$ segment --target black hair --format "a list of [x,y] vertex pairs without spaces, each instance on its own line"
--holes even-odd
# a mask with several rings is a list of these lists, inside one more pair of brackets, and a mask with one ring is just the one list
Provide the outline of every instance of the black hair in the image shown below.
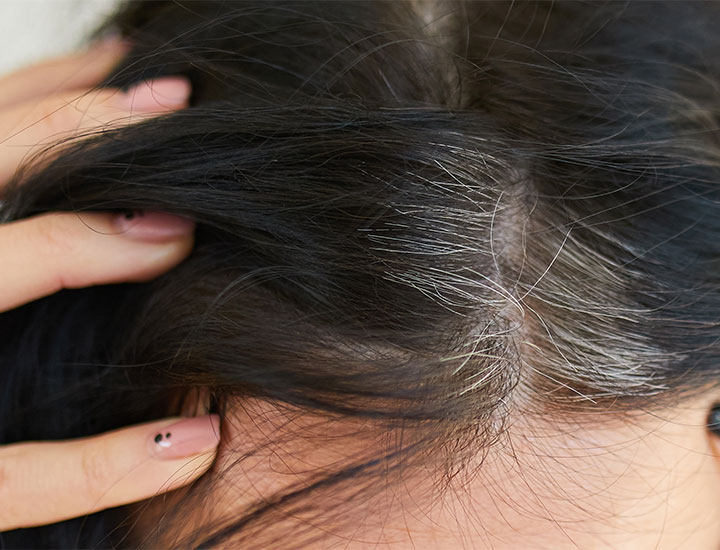
[[[276,514],[310,510],[319,518],[330,513],[319,496],[354,487],[353,498],[419,459],[453,470],[469,456],[487,451],[517,413],[562,419],[581,409],[611,414],[669,405],[718,380],[720,325],[720,202],[719,174],[720,36],[716,31],[720,5],[688,2],[170,2],[129,2],[108,24],[129,39],[133,47],[103,85],[125,87],[141,79],[180,74],[192,80],[191,107],[123,129],[107,129],[61,146],[57,155],[26,166],[3,197],[2,220],[8,221],[48,211],[165,210],[197,220],[196,249],[181,266],[152,282],[65,291],[0,316],[0,442],[76,437],[181,412],[198,401],[225,417],[236,404],[257,399],[324,418],[364,420],[378,432],[404,431],[404,443],[372,450],[334,470],[317,472],[311,480],[172,542],[179,547],[291,548],[311,544],[314,530],[292,536],[271,526]],[[135,517],[130,509],[111,510],[75,520],[0,535],[1,547],[154,547],[188,507],[203,506],[226,473],[215,469],[192,486],[149,534],[128,536]]]

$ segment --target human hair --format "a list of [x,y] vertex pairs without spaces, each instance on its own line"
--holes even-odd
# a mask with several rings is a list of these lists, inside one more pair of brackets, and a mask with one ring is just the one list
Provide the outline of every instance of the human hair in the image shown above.
[[[720,204],[719,171],[720,39],[714,25],[720,5],[688,2],[129,2],[110,22],[133,46],[103,85],[127,87],[139,80],[167,75],[187,75],[193,89],[189,108],[122,128],[106,128],[57,146],[20,171],[3,198],[3,222],[50,211],[163,210],[197,221],[196,248],[181,266],[151,282],[64,291],[0,316],[0,442],[78,437],[203,406],[226,419],[238,406],[256,420],[269,403],[277,419],[275,447],[304,437],[325,445],[317,430],[296,430],[295,419],[309,414],[317,425],[342,423],[347,440],[377,441],[235,515],[197,528],[172,542],[179,547],[301,548],[315,541],[317,523],[389,484],[428,464],[440,487],[499,443],[508,424],[522,417],[571,424],[588,412],[592,423],[667,406],[717,383],[720,360]],[[128,537],[143,508],[122,508],[63,523],[0,534],[0,547],[155,547],[188,509],[210,506],[213,496],[258,449],[232,454],[236,441],[222,441],[220,450],[233,456],[226,468],[214,468],[175,500],[150,533]],[[273,525],[288,515],[314,519],[292,537]]]

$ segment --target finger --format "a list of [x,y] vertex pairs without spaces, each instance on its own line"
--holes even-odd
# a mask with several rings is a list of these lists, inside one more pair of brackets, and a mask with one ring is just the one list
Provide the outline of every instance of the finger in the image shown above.
[[92,87],[101,82],[127,51],[128,45],[119,39],[111,39],[100,42],[86,51],[76,53],[60,58],[48,60],[25,68],[0,78],[0,108],[5,108],[12,104],[66,91]]
[[57,442],[37,442],[16,444],[0,447],[0,502],[8,504],[0,507],[0,531],[52,523],[145,499],[190,483],[209,468],[214,458],[219,440],[219,419],[217,414],[192,418],[162,420],[110,432],[90,438]]
[[46,214],[0,225],[0,257],[3,265],[0,271],[0,311],[4,311],[65,288],[77,288],[99,284],[148,280],[168,270],[185,258],[192,248],[194,223],[189,220],[157,211],[143,214],[74,213]]
[[156,114],[166,112],[186,106],[190,91],[189,81],[180,77],[165,77],[140,83],[126,92],[112,89],[97,90],[80,95],[76,92],[68,92],[38,101],[32,100],[16,104],[0,113],[0,184],[10,179],[23,161],[57,141],[100,129],[128,124]]

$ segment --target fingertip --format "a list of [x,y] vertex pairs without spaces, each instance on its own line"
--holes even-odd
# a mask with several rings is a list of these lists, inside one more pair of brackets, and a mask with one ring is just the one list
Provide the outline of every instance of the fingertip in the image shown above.
[[85,212],[81,213],[49,213],[7,224],[0,230],[0,248],[3,248],[6,272],[0,273],[0,282],[6,287],[8,299],[0,300],[0,310],[7,309],[52,293],[64,288],[80,288],[96,285],[129,282],[145,282],[170,270],[186,258],[194,246],[194,222],[171,214],[156,212],[129,216],[125,214]]
[[[210,469],[216,457],[219,440],[219,420],[215,414],[200,417],[164,419],[112,432],[90,441],[94,461],[105,461],[100,467],[113,472],[116,477],[106,480],[90,479],[90,494],[95,495],[90,504],[92,511],[139,501],[182,487],[196,480]],[[159,445],[155,440],[168,441],[167,433],[172,443],[167,446]],[[163,440],[157,437],[162,434]]]
[[158,489],[159,493],[175,489],[187,485],[207,472],[215,461],[220,441],[220,418],[216,413],[202,416],[177,419],[168,425],[159,426],[148,434],[147,449],[154,462],[167,470],[167,477],[160,476],[157,480],[162,482],[162,486]]
[[200,477],[210,469],[216,457],[220,439],[220,420],[218,415],[211,414],[195,417],[177,418],[156,422],[149,425],[145,435],[145,451],[150,459],[144,463],[144,472],[140,473],[140,477],[135,479],[134,483],[140,482],[146,489],[147,496],[151,496],[175,489],[188,484]]
[[177,240],[192,235],[195,227],[194,221],[177,215],[155,211],[134,210],[120,213],[113,216],[112,222],[123,237],[147,243],[162,243]]
[[218,446],[220,439],[219,418],[217,414],[196,417],[184,418],[169,425],[159,427],[150,434],[147,443],[148,452],[153,458],[161,460],[171,460],[181,458],[186,458],[201,454],[212,453]]
[[177,215],[153,211],[134,211],[115,214],[91,214],[83,215],[84,221],[91,230],[87,235],[93,246],[87,249],[86,254],[95,254],[96,259],[94,265],[90,266],[87,261],[76,263],[74,272],[78,278],[73,287],[95,284],[126,282],[146,282],[166,272],[176,266],[189,255],[194,245],[195,222]]
[[214,463],[217,452],[216,450],[206,452],[179,459],[163,462],[164,473],[155,478],[156,483],[155,492],[147,497],[149,498],[187,485],[196,480],[209,471]]
[[183,77],[173,76],[144,81],[133,86],[124,93],[118,96],[119,106],[132,112],[153,112],[178,109],[187,106],[191,91],[190,81]]
[[[150,281],[174,268],[184,260],[192,251],[194,244],[194,238],[193,233],[183,237],[163,243],[155,244],[149,243],[143,244],[129,244],[132,248],[124,259],[120,257],[114,258],[115,274],[107,273],[114,280],[109,280],[110,283],[119,282],[129,282],[142,283]],[[103,284],[102,280],[92,284]]]

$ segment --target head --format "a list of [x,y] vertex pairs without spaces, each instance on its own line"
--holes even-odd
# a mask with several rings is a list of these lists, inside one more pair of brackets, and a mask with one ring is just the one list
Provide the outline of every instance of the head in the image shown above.
[[181,73],[194,85],[190,108],[135,126],[94,133],[28,165],[4,199],[4,221],[52,210],[164,210],[194,219],[198,225],[195,251],[183,265],[152,283],[68,291],[0,317],[2,378],[0,437],[3,441],[78,436],[164,415],[207,410],[222,414],[222,446],[215,467],[198,482],[172,497],[9,536],[8,541],[64,540],[86,545],[273,548],[349,547],[428,548],[515,548],[530,545],[674,547],[689,540],[699,549],[720,545],[720,481],[704,428],[707,413],[719,395],[720,241],[717,36],[708,23],[717,6],[687,4],[309,3],[131,2],[111,21],[134,45],[105,85],[125,87],[144,78]]

